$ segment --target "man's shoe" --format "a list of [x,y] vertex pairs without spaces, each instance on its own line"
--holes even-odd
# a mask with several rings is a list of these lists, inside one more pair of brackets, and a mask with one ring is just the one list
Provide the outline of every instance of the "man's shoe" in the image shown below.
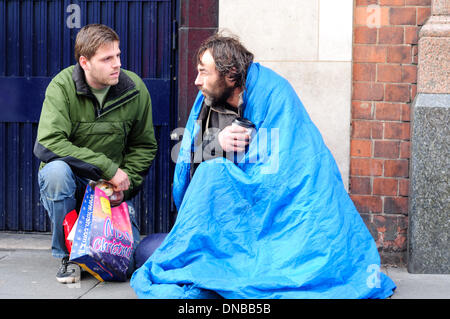
[[64,257],[61,261],[61,265],[56,275],[56,278],[58,282],[63,283],[75,283],[80,281],[80,272],[81,274],[80,268],[81,267],[76,264],[71,262],[69,262],[69,257]]

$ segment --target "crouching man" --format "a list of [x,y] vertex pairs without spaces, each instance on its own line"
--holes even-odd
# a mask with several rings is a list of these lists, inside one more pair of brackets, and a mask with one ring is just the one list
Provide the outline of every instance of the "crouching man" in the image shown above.
[[[130,200],[137,192],[156,154],[157,149],[152,120],[151,98],[145,84],[135,73],[121,69],[119,38],[115,31],[105,25],[91,24],[83,27],[77,35],[75,45],[75,56],[77,64],[63,70],[53,78],[46,91],[33,153],[42,161],[38,177],[41,201],[51,220],[52,230],[52,256],[61,259],[61,265],[55,277],[60,283],[70,283],[80,281],[80,267],[70,263],[63,228],[63,221],[66,214],[79,207],[88,181],[102,179],[108,181],[114,186],[115,200],[110,203],[114,206],[126,200],[129,208],[135,246],[139,240],[139,231],[136,224],[133,207]],[[134,260],[132,258],[128,272],[130,276],[134,268]]]

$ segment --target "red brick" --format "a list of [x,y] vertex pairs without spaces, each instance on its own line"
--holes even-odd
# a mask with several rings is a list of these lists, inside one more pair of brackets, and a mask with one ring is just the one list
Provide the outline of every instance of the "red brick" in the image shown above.
[[389,13],[389,21],[391,25],[415,25],[416,23],[416,8],[390,8]]
[[401,121],[405,122],[409,122],[410,120],[410,105],[408,104],[402,104],[401,103],[402,107]]
[[385,101],[392,102],[410,102],[410,86],[406,84],[386,84],[385,91]]
[[350,148],[350,152],[351,156],[364,157],[370,157],[372,154],[372,141],[370,140],[358,140],[352,139],[354,140],[351,140]]
[[377,247],[383,251],[402,253],[407,249],[407,236],[408,220],[407,216],[403,215],[393,214],[388,214],[386,215],[373,215],[373,227],[371,224],[370,228],[375,228],[378,233],[377,240]]
[[432,0],[406,0],[405,4],[411,6],[430,6]]
[[356,26],[354,32],[354,41],[355,43],[366,44],[375,44],[377,41],[377,29],[375,28],[370,28],[366,26]]
[[400,65],[396,64],[377,64],[377,82],[401,82],[402,76],[402,68]]
[[385,197],[384,202],[384,213],[391,214],[400,214],[407,215],[408,213],[408,198],[406,197]]
[[352,118],[355,119],[371,119],[372,117],[372,102],[368,102],[352,101]]
[[384,164],[384,176],[387,177],[408,177],[409,175],[408,160],[386,160]]
[[396,179],[374,178],[373,183],[373,194],[376,195],[382,195],[393,196],[397,195],[398,187],[398,183],[397,179]]
[[384,126],[384,138],[387,139],[395,139],[408,140],[410,137],[410,123],[392,122],[386,122]]
[[375,81],[376,77],[376,64],[372,63],[354,63],[353,66],[353,80],[356,81]]
[[356,0],[356,5],[359,6],[365,6],[369,5],[378,4],[378,0]]
[[377,196],[357,195],[352,195],[350,196],[354,203],[359,213],[381,213],[382,211],[382,202],[381,198]]
[[422,25],[424,24],[426,20],[430,17],[431,13],[431,8],[417,8],[417,25],[421,26]]
[[379,5],[384,6],[404,6],[405,2],[405,0],[379,0]]
[[375,121],[371,123],[371,129],[372,139],[381,139],[383,138],[384,126],[384,122],[380,121]]
[[[376,101],[380,101],[384,99],[384,88],[382,84],[380,84],[369,82],[353,82],[353,100]],[[409,90],[408,95],[409,97]]]
[[387,158],[391,159],[395,159],[399,158],[399,154],[400,142],[396,141],[374,141],[374,157]]
[[402,141],[400,144],[400,158],[405,159],[409,159],[410,157],[410,142],[408,141]]
[[403,44],[404,40],[404,28],[395,26],[396,27],[381,27],[379,30],[379,34],[378,43],[381,44]]
[[417,83],[417,66],[415,65],[402,65],[401,68],[402,69],[401,82],[406,83]]
[[376,109],[375,118],[379,120],[401,120],[401,114],[402,116],[401,109],[401,104],[385,103],[377,102],[376,105]]
[[418,42],[418,36],[419,28],[416,26],[405,26],[405,30],[404,41],[405,44],[417,44]]
[[354,120],[352,123],[352,135],[351,133],[352,138],[357,138],[378,139],[382,138],[383,130],[383,123],[381,122],[369,121]]
[[386,48],[378,46],[362,45],[354,45],[353,50],[353,61],[356,62],[371,62],[375,63],[384,62],[386,61]]
[[407,179],[399,179],[399,195],[402,196],[409,196],[409,180]]
[[350,193],[353,194],[361,194],[370,195],[371,193],[371,187],[370,178],[368,177],[350,177]]
[[383,160],[374,159],[366,158],[351,158],[350,163],[350,174],[353,176],[381,176],[383,171]]
[[376,28],[385,25],[389,25],[389,7],[369,6],[357,6],[354,11],[354,21],[355,26],[361,25],[364,26]]
[[408,46],[391,46],[387,48],[387,56],[386,61],[389,63],[397,63],[410,64],[412,61],[411,46],[407,45]]
[[354,138],[371,138],[371,132],[370,121],[360,121],[362,120],[357,121],[353,120],[355,121],[352,121],[351,130],[351,137]]

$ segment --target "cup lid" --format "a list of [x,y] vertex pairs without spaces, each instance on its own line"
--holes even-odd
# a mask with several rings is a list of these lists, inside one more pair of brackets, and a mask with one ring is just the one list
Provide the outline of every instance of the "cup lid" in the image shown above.
[[246,128],[255,128],[255,124],[253,123],[249,120],[245,118],[239,117],[234,120],[233,123]]

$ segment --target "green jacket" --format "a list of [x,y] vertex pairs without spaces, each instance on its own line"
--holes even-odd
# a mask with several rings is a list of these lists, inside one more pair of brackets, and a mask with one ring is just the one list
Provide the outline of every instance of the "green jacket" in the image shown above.
[[157,152],[157,147],[152,120],[151,98],[144,83],[135,73],[122,69],[119,76],[119,83],[110,88],[104,102],[104,106],[100,109],[97,100],[90,90],[86,82],[83,69],[77,64],[63,70],[53,78],[46,91],[39,124],[36,142],[34,148],[34,154],[42,161],[41,168],[47,163],[56,160],[62,160],[69,164],[76,175],[94,180],[103,179],[108,180],[112,178],[119,167],[128,174],[130,182],[130,189],[123,194],[127,200],[137,192]]

